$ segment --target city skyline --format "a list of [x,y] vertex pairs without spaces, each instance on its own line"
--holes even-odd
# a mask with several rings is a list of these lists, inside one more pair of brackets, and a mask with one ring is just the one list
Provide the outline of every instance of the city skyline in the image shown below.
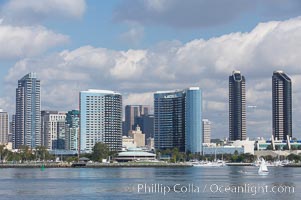
[[[81,0],[72,0],[72,6],[65,0],[52,4],[47,0],[43,3],[32,1],[25,4],[20,1],[7,0],[0,2],[0,33],[3,33],[0,58],[1,66],[0,72],[3,82],[0,92],[0,108],[8,111],[11,117],[15,109],[14,98],[15,81],[27,73],[35,70],[42,81],[42,106],[44,110],[67,110],[78,109],[78,91],[94,88],[100,88],[117,91],[123,93],[124,105],[146,104],[152,106],[152,95],[154,91],[185,88],[194,85],[201,87],[204,95],[203,117],[212,120],[212,138],[220,138],[228,136],[228,110],[227,77],[232,70],[237,69],[241,70],[249,81],[246,90],[248,120],[247,133],[250,138],[258,136],[270,137],[272,133],[271,105],[272,85],[270,80],[271,72],[281,69],[291,76],[293,87],[293,97],[292,108],[294,136],[298,137],[301,126],[299,114],[301,110],[301,87],[297,83],[301,82],[300,68],[301,62],[298,55],[301,48],[297,41],[301,40],[301,19],[297,1],[274,2],[270,1],[255,1],[251,3],[230,1],[226,4],[213,0],[217,5],[222,4],[223,10],[216,11],[217,7],[205,1],[129,1],[92,2]],[[126,13],[124,7],[139,11],[139,17]],[[216,13],[213,19],[211,13]]]
[[[292,125],[291,106],[292,99],[291,94],[292,88],[291,83],[291,79],[281,70],[276,70],[278,71],[274,71],[272,79],[273,80],[273,94],[278,94],[277,99],[281,100],[275,104],[274,101],[275,97],[274,96],[272,97],[273,103],[273,105],[279,105],[279,102],[287,102],[282,106],[286,108],[288,103],[289,105],[288,111],[283,110],[285,111],[283,112],[287,114],[281,114],[281,119],[284,119],[285,122],[287,118],[282,116],[290,114],[288,123],[285,127],[289,126],[290,128],[283,131],[282,129],[282,135],[286,134],[287,130],[289,130],[288,136],[292,137],[292,133],[291,129]],[[235,96],[239,98],[241,98],[242,104],[242,105],[246,106],[245,87],[245,79],[243,75],[241,75],[240,71],[234,70],[236,71],[233,71],[231,76],[229,76],[229,108],[231,111],[231,101],[235,106],[238,103],[232,100]],[[151,106],[149,105],[124,105],[126,106],[122,106],[122,108],[125,112],[124,111],[123,115],[127,115],[126,111],[128,107],[128,113],[131,109],[131,115],[136,114],[138,118],[136,119],[138,120],[139,116],[143,116],[146,114],[147,118],[148,116],[152,116],[154,115],[150,112]],[[40,82],[41,82],[37,77],[36,73],[34,72],[30,72],[21,79],[19,81],[19,86],[25,87],[24,85],[30,84],[29,85],[29,86],[33,85],[37,85],[38,96],[39,96],[40,90]],[[47,137],[54,138],[49,131],[47,132],[46,127],[46,133],[44,130],[43,132],[44,125],[41,125],[42,129],[40,137],[41,137],[41,144],[49,147],[47,148],[51,150],[51,146],[54,148],[53,145],[46,144],[53,141],[51,140],[47,141]],[[243,140],[250,137],[247,137],[245,128],[246,127],[242,128],[242,134],[241,136],[237,136],[234,138],[231,137],[231,128],[230,123],[229,126],[230,130],[229,131],[229,139],[232,140]],[[53,115],[60,114],[65,118],[67,113],[64,113],[65,111],[45,110],[40,108],[41,110],[42,123],[40,124],[43,124],[43,112],[45,113],[46,112]],[[242,86],[241,84],[238,89],[240,90],[242,94],[241,95],[233,94],[236,92],[237,93],[239,91],[233,90],[236,88],[234,82],[233,84],[233,79],[236,83],[237,81],[236,79],[240,79],[240,81],[238,80],[238,82],[242,82]],[[59,140],[58,138],[56,141],[55,139],[55,149],[65,149],[64,144],[58,144]],[[64,125],[62,125],[63,129],[63,138],[62,142],[66,138],[66,134],[65,119],[62,121]],[[93,93],[96,91],[108,92],[112,92],[112,91],[93,89],[89,89],[89,90],[85,92],[91,91]],[[281,84],[279,79],[283,79],[283,76],[287,81],[288,79],[289,84],[284,84],[286,83]],[[275,134],[273,132],[274,138],[286,139],[286,136],[280,137],[279,138],[279,133]],[[244,114],[240,116],[244,116],[244,122],[237,123],[233,123],[235,124],[246,124],[245,113]],[[229,117],[229,122],[232,122],[231,121],[231,116],[234,116],[234,114],[230,112]],[[37,84],[32,84],[33,81],[31,79],[37,79]],[[286,96],[281,99],[280,98],[280,93],[282,94],[286,94]],[[262,137],[262,135],[258,135],[254,137],[251,139],[259,138],[257,137]],[[132,119],[134,124],[132,125],[138,124],[138,121],[133,121],[135,119]],[[279,89],[281,85],[281,91],[274,92]],[[52,123],[56,121],[51,122],[50,117],[50,115],[48,121]],[[55,133],[56,136],[59,137],[60,134]],[[273,111],[273,116],[272,114],[273,119],[275,118],[274,113]],[[29,83],[25,83],[29,80],[26,80],[30,78]],[[255,107],[256,109],[256,106],[248,106],[252,108]],[[142,124],[142,128],[143,126],[143,122],[141,121],[139,122]],[[279,78],[275,76],[279,74]],[[177,89],[173,91],[181,91]],[[20,93],[17,89],[17,94]],[[227,136],[222,137],[226,139]],[[40,105],[38,102],[38,108]],[[29,88],[30,92],[32,89]],[[274,81],[277,79],[279,81]],[[83,92],[85,91],[79,91],[81,92],[79,93]],[[48,133],[49,132],[50,135],[47,135]],[[41,100],[36,101],[40,102]],[[62,146],[63,147],[58,147],[58,146]],[[278,116],[279,114],[279,110],[278,112]],[[157,92],[153,93],[156,94]],[[233,127],[235,128],[236,125]],[[76,141],[73,142],[77,143]],[[17,99],[21,97],[16,98]],[[233,109],[236,110],[238,109]],[[48,128],[51,129],[53,128]],[[270,137],[265,137],[268,138]]]

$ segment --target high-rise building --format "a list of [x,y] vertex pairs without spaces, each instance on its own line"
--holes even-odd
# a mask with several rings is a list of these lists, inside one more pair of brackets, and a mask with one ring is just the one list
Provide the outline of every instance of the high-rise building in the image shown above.
[[14,149],[15,145],[15,140],[16,142],[15,137],[15,117],[16,119],[15,114],[13,114],[11,118],[12,118],[11,121],[12,119],[10,129],[11,137],[11,141],[9,142],[12,142],[12,146]]
[[9,126],[9,117],[8,113],[4,111],[1,108],[0,111],[0,144],[7,144],[8,142]]
[[145,135],[145,143],[147,142],[147,138],[151,137],[152,139],[154,136],[154,116],[153,114],[149,114],[147,115],[141,115],[141,116],[136,118],[136,122],[135,126],[140,125],[138,126],[142,129],[141,130]]
[[232,75],[230,76],[229,77],[229,140],[233,141],[236,140],[245,140],[246,138],[246,100],[245,81],[245,77],[239,72],[241,71],[233,71]]
[[94,146],[98,142],[106,143],[111,151],[120,151],[122,147],[122,98],[121,94],[112,91],[104,90],[93,90],[89,90],[80,92],[80,150],[83,151],[91,152]]
[[42,140],[42,145],[46,147],[51,150],[58,149],[65,149],[65,131],[66,113],[62,112],[54,111],[42,111],[41,114],[41,120],[42,128],[41,126]]
[[274,71],[272,78],[272,102],[273,112],[272,110],[273,117],[272,115],[273,121],[273,134],[274,138],[276,138],[280,140],[286,140],[287,136],[292,137],[292,83],[290,77],[282,71],[278,70],[279,71]]
[[204,119],[202,120],[203,126],[202,125],[203,129],[203,143],[210,143],[211,141],[211,123],[208,119]]
[[182,152],[198,153],[202,152],[202,125],[201,121],[202,107],[201,90],[197,87],[191,87],[185,90],[163,91],[159,91],[154,94],[154,131],[155,149],[165,149],[178,148]]
[[135,130],[131,130],[129,133],[129,137],[133,138],[135,143],[136,143],[137,147],[144,147],[145,145],[145,134],[143,134],[143,133],[138,125],[137,126]]
[[66,115],[66,132],[65,149],[68,150],[74,150],[72,151],[78,150],[79,136],[79,119],[80,121],[79,115],[79,111],[77,110],[71,110],[73,111],[68,111],[68,113]]
[[148,115],[150,111],[150,106],[148,105],[126,105],[125,108],[125,127],[123,135],[128,135],[128,132],[132,130],[135,130],[135,126],[137,123],[137,117],[139,117],[143,115]]
[[16,90],[16,106],[15,125],[14,148],[18,149],[20,145],[26,145],[30,147],[30,148],[34,148],[41,145],[41,113],[40,90],[40,81],[41,80],[37,79],[36,73],[29,73],[19,80],[18,81],[18,87]]

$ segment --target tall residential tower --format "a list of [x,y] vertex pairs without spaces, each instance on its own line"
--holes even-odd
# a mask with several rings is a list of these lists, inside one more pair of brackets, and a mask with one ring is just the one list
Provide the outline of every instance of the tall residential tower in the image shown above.
[[41,112],[41,121],[42,127],[41,125],[42,141],[42,145],[46,147],[50,150],[61,149],[65,149],[65,130],[66,114],[67,113],[63,112],[45,110]]
[[98,142],[106,143],[111,151],[120,151],[122,147],[122,98],[121,94],[113,91],[103,90],[91,90],[80,92],[80,151],[91,152],[94,146]]
[[273,112],[272,110],[273,117],[272,115],[273,121],[273,137],[282,140],[286,140],[287,136],[292,137],[292,83],[290,77],[282,71],[278,70],[280,71],[274,71],[272,78],[272,102]]
[[204,119],[202,120],[203,126],[203,143],[210,143],[211,141],[211,123],[208,119]]
[[232,75],[230,76],[229,77],[229,140],[233,141],[236,140],[245,140],[246,138],[246,100],[245,81],[245,77],[239,72],[241,71],[233,71]]
[[41,145],[41,112],[40,89],[40,80],[36,78],[36,73],[29,73],[19,80],[18,81],[18,87],[16,90],[16,104],[15,125],[14,148],[18,149],[20,145],[25,145],[31,147],[29,148],[34,148]]
[[1,108],[0,110],[0,144],[4,144],[4,145],[8,143],[9,126],[9,118],[8,113],[4,111]]

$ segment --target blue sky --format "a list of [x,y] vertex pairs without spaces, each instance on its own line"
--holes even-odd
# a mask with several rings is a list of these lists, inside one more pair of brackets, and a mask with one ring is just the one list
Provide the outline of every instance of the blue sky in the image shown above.
[[78,107],[78,91],[90,88],[116,90],[123,94],[124,104],[152,104],[152,95],[155,90],[182,89],[189,86],[200,86],[203,90],[203,116],[212,121],[213,137],[227,137],[228,123],[228,77],[234,69],[241,70],[247,81],[247,105],[256,105],[257,109],[249,109],[247,115],[248,124],[247,133],[250,137],[264,136],[269,138],[271,131],[271,76],[274,70],[282,69],[293,78],[294,120],[293,130],[297,137],[301,128],[299,121],[301,108],[301,75],[299,53],[301,49],[301,2],[297,0],[284,1],[280,0],[253,1],[245,0],[119,0],[102,1],[94,0],[0,0],[0,74],[2,82],[0,89],[0,107],[12,114],[14,110],[15,87],[19,78],[31,71],[36,71],[42,82],[42,109],[52,109],[64,111]]

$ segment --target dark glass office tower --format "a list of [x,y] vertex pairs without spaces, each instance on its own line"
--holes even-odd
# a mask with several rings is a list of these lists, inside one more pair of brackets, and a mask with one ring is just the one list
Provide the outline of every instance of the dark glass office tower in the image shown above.
[[245,140],[246,138],[246,105],[245,84],[245,77],[241,75],[240,71],[233,71],[232,75],[230,76],[229,77],[229,140],[233,141],[236,140]]
[[134,130],[135,130],[137,123],[137,118],[144,115],[148,115],[150,111],[150,106],[148,105],[126,105],[125,108],[125,124],[123,135],[127,136],[129,131]]
[[292,137],[292,88],[291,79],[282,71],[274,71],[272,78],[272,95],[273,117],[272,115],[273,121],[273,137],[282,140],[286,140],[287,136]]
[[180,152],[185,152],[198,153],[202,152],[202,98],[201,91],[199,87],[191,87],[183,90],[163,91],[159,91],[154,94],[154,140],[156,149],[167,149],[178,148]]

